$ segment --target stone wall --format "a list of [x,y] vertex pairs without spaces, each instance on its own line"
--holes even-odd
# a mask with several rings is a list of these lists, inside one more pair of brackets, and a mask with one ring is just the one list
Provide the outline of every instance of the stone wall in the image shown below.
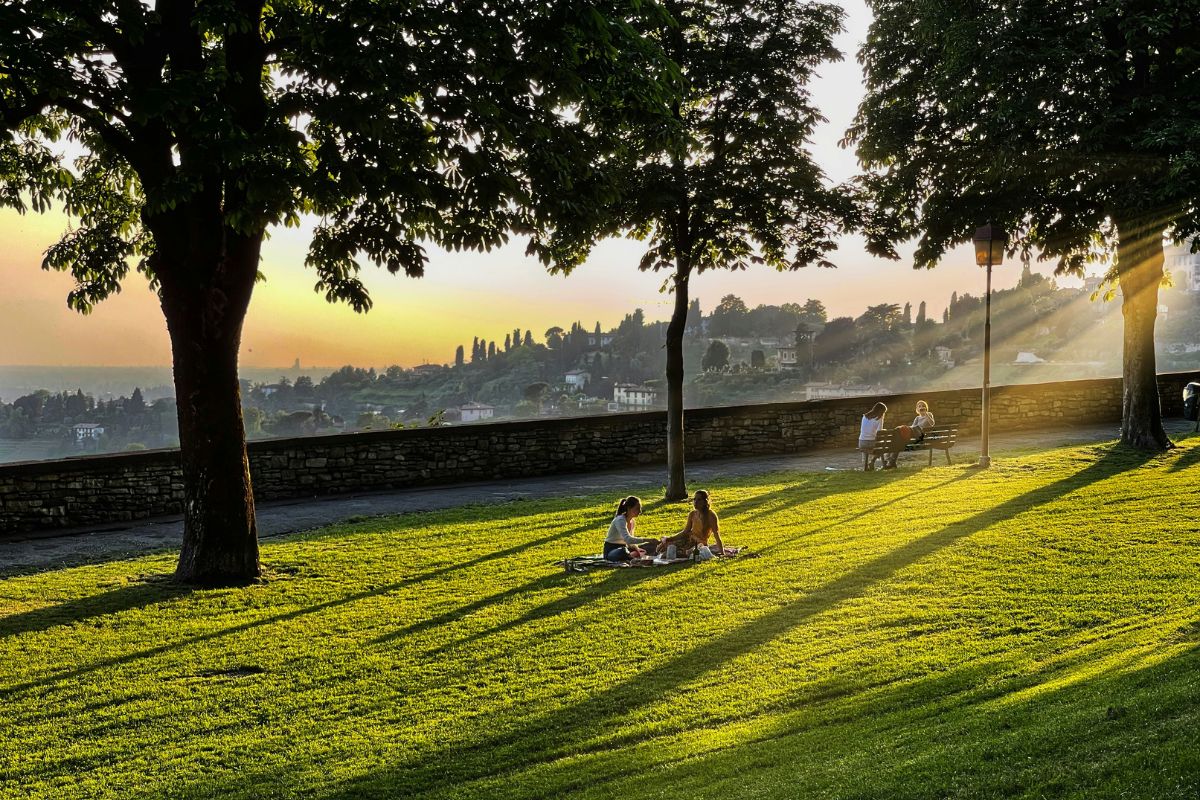
[[[508,422],[251,442],[249,448],[252,475],[257,498],[266,500],[468,481],[614,469],[637,464],[665,462],[665,413],[653,411],[589,417]],[[101,525],[180,512],[182,486],[177,451],[150,451],[52,461],[0,465],[0,533],[42,528]],[[963,436],[978,434],[981,399],[979,388],[884,397],[694,409],[686,415],[687,458],[692,461],[743,456],[783,454],[828,447],[850,447],[856,442],[861,414],[878,398],[889,405],[888,425],[910,421],[916,400],[926,399],[940,425],[958,425]],[[1057,383],[993,387],[993,430],[1031,429],[1121,421],[1121,379],[1100,379]],[[1200,372],[1160,375],[1163,410],[1166,416],[1182,416],[1181,390],[1187,382],[1200,379]]]

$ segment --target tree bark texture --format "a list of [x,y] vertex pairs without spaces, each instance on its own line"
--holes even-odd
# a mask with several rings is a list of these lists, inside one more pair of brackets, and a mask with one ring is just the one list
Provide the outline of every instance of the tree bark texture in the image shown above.
[[[172,345],[184,489],[184,538],[175,577],[185,582],[208,585],[232,585],[248,583],[261,575],[253,495],[245,441],[238,373],[238,356],[241,332],[257,269],[261,236],[242,238],[225,230],[218,251],[201,246],[179,256],[192,262],[163,283],[161,297]],[[163,257],[176,248],[167,247]]]
[[687,500],[688,496],[685,473],[684,414],[683,384],[684,378],[683,340],[689,304],[688,282],[690,275],[690,267],[678,267],[673,280],[675,300],[673,312],[666,335],[667,425],[667,440],[668,480],[665,498],[669,501]]
[[1161,451],[1173,446],[1163,427],[1157,380],[1154,339],[1159,287],[1164,273],[1163,230],[1161,224],[1146,224],[1132,214],[1117,222],[1119,240],[1117,270],[1123,300],[1122,307],[1124,322],[1123,345],[1123,385],[1121,442],[1140,450]]

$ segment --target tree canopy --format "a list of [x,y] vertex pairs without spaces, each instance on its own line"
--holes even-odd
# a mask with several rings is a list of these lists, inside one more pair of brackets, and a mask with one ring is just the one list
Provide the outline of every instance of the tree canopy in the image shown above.
[[1185,239],[1200,231],[1200,15],[1200,1],[1180,0],[1151,4],[1121,0],[1055,2],[872,0],[875,19],[860,54],[868,90],[845,142],[854,144],[867,173],[862,182],[873,208],[864,225],[871,251],[896,258],[896,244],[916,236],[915,266],[934,266],[952,245],[969,240],[977,226],[992,221],[1013,233],[1012,247],[1056,262],[1057,271],[1080,275],[1088,262],[1110,259],[1109,279],[1120,284],[1125,322],[1123,442],[1151,449],[1169,446],[1159,411],[1153,342],[1164,235]]
[[315,227],[307,260],[325,297],[365,312],[372,303],[358,273],[365,262],[414,277],[423,274],[429,242],[450,249],[495,247],[515,233],[529,237],[529,252],[565,267],[576,263],[591,225],[604,218],[617,184],[605,158],[624,144],[622,119],[659,100],[665,63],[638,32],[655,9],[636,0],[583,0],[531,5],[519,0],[492,0],[485,5],[399,0],[342,0],[316,4],[302,0],[161,0],[153,4],[115,0],[15,0],[0,7],[0,205],[43,212],[57,203],[76,220],[46,255],[44,267],[70,272],[77,283],[67,302],[83,313],[119,289],[132,267],[144,274],[159,296],[172,342],[185,490],[185,534],[178,575],[205,583],[244,580],[259,574],[256,532],[237,375],[239,341],[267,229],[312,217]]
[[1103,248],[1116,244],[1115,222],[1134,216],[1186,238],[1200,232],[1200,133],[1196,109],[1200,97],[1200,2],[1185,0],[1148,4],[1127,1],[1045,3],[873,0],[875,19],[859,57],[866,74],[867,94],[847,138],[871,173],[865,181],[876,209],[866,230],[875,253],[896,257],[895,244],[917,236],[916,266],[932,266],[953,245],[970,239],[976,227],[991,219],[1017,234],[1016,245],[1039,248],[1043,259],[1056,259],[1060,271],[1078,273]]

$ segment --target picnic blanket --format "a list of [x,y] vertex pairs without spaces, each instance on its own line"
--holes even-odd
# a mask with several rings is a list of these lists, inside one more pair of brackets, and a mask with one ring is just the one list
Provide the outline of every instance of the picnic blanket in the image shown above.
[[[668,566],[692,562],[691,557],[668,559],[663,556],[648,557],[622,562],[616,562],[605,559],[602,554],[594,554],[572,557],[554,563],[561,566],[569,573],[584,573],[594,568],[612,569]],[[746,547],[725,548],[722,553],[712,547],[714,560],[741,557],[757,556],[757,553],[750,553]]]

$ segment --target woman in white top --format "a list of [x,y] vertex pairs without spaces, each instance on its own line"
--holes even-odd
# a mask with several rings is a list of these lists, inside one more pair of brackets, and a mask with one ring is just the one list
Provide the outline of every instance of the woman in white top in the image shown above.
[[646,554],[641,548],[642,545],[651,545],[650,552],[656,551],[655,540],[641,539],[634,535],[636,517],[640,515],[642,507],[640,499],[635,496],[630,496],[619,502],[616,514],[611,522],[604,542],[603,555],[606,560],[618,562],[627,562],[633,557],[640,557]]
[[874,466],[874,459],[869,457],[868,453],[874,446],[877,435],[882,428],[887,410],[886,404],[876,403],[862,418],[858,445],[858,449],[864,452],[864,469],[871,470]]

